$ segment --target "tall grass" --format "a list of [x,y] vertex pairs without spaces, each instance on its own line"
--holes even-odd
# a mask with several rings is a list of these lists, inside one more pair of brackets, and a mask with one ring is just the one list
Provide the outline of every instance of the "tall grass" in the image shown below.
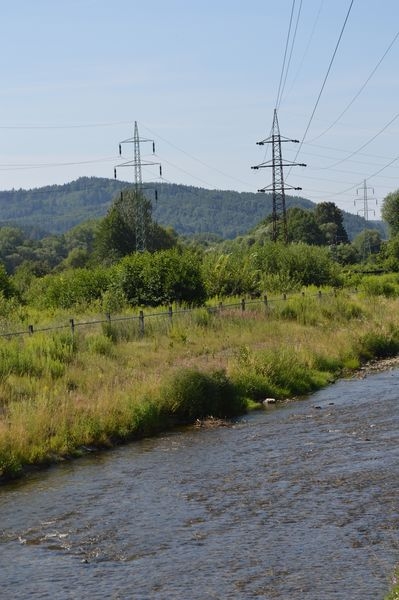
[[[27,465],[48,463],[66,456],[80,455],[89,446],[106,447],[122,441],[156,432],[177,422],[190,422],[207,416],[228,417],[244,412],[250,401],[259,401],[271,396],[278,399],[306,394],[326,384],[341,373],[355,368],[369,358],[390,356],[399,353],[399,300],[376,297],[355,299],[342,294],[308,298],[299,295],[291,300],[271,302],[268,306],[248,304],[244,312],[230,308],[215,313],[205,309],[174,316],[172,324],[167,318],[147,328],[144,336],[123,334],[122,321],[117,324],[118,332],[92,328],[80,329],[74,333],[61,331],[0,341],[0,473],[4,476],[17,476]],[[128,332],[131,323],[125,322]]]

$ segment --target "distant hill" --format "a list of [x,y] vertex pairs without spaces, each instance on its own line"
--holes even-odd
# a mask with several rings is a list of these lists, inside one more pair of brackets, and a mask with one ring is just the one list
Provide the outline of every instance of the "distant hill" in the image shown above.
[[[163,183],[161,184],[147,184],[145,192],[152,200],[154,218],[159,224],[172,227],[180,234],[189,236],[197,234],[213,234],[225,239],[232,239],[249,231],[272,212],[272,201],[271,194],[252,193],[220,190],[212,190],[176,184]],[[62,234],[83,221],[103,217],[106,213],[114,197],[122,189],[131,184],[106,178],[84,177],[63,185],[54,185],[28,190],[0,191],[0,225],[14,225],[29,231],[37,238],[49,233]],[[351,240],[366,227],[364,218],[344,212],[344,224]],[[315,203],[300,197],[287,196],[286,203],[287,207],[296,206],[311,210],[315,207]],[[380,221],[370,221],[366,226],[376,228],[386,237],[385,225]],[[158,190],[158,200],[154,201],[154,187]]]

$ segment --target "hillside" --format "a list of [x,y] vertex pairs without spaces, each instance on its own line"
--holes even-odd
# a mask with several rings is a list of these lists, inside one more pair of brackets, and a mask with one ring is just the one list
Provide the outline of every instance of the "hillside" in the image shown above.
[[[214,234],[225,239],[232,239],[239,235],[245,234],[272,212],[271,194],[250,193],[220,190],[212,190],[176,184],[163,183],[161,184],[148,184],[145,191],[149,198],[154,199],[153,188],[158,189],[158,201],[153,200],[153,211],[155,220],[161,225],[171,226],[181,235]],[[13,225],[29,230],[37,238],[49,233],[59,234],[63,233],[83,221],[103,217],[106,213],[115,195],[129,183],[104,178],[84,177],[63,185],[55,185],[29,190],[0,191],[0,225]],[[364,218],[344,212],[344,224],[351,240],[365,228]],[[287,196],[287,207],[296,206],[310,210],[316,205],[310,201],[300,197]],[[371,221],[367,226],[377,228],[385,238],[386,234],[384,225],[381,221]]]

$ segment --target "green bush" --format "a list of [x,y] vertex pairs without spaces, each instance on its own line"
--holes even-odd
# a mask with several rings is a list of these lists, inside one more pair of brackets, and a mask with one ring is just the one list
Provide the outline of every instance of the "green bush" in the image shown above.
[[237,368],[233,379],[242,390],[246,390],[246,396],[254,400],[258,400],[268,396],[273,396],[278,399],[306,394],[327,384],[331,374],[312,368],[306,363],[302,362],[300,357],[293,350],[283,349],[278,351],[270,350],[254,353],[242,348],[237,358]]
[[361,282],[361,288],[367,296],[383,296],[390,298],[399,296],[399,287],[397,275],[387,274],[389,275],[369,276],[365,276]]
[[287,396],[286,390],[272,384],[265,375],[252,371],[248,371],[243,369],[235,372],[232,377],[232,381],[237,388],[239,395],[250,400],[258,402],[262,401],[267,398],[272,398],[281,399]]
[[244,399],[240,397],[236,388],[228,379],[223,371],[216,371],[212,373],[203,373],[195,369],[182,369],[173,375],[171,379],[164,386],[161,393],[165,409],[180,420],[191,422],[198,418],[203,418],[211,416],[222,418],[230,417],[245,412],[246,405]]
[[394,356],[399,353],[399,332],[395,331],[390,333],[368,332],[359,339],[357,351],[360,360],[382,359]]
[[96,300],[100,300],[109,285],[109,270],[97,268],[98,269],[76,269],[65,271],[60,274],[51,274],[34,280],[26,295],[28,301],[34,306],[41,308],[59,308],[70,309],[70,308],[89,304]]
[[112,283],[113,289],[120,289],[129,304],[135,306],[155,306],[166,305],[175,301],[182,302],[194,306],[199,306],[205,301],[206,295],[200,269],[200,259],[197,254],[189,250],[183,251],[172,249],[151,253],[147,252],[141,253],[135,253],[122,259],[114,269]]

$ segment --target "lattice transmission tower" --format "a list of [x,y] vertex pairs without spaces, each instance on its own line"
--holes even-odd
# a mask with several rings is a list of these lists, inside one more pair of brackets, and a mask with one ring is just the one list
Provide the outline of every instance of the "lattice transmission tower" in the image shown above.
[[299,140],[282,137],[280,133],[276,108],[274,110],[273,124],[271,136],[257,143],[259,145],[271,144],[272,148],[272,159],[250,168],[254,169],[267,168],[272,168],[272,183],[257,192],[272,192],[272,222],[273,226],[272,233],[272,237],[273,241],[277,241],[280,229],[283,240],[287,244],[288,238],[285,193],[286,190],[300,190],[303,188],[284,185],[284,167],[301,166],[307,166],[303,163],[297,163],[283,160],[282,151],[282,142],[288,142],[299,143]]
[[[374,197],[374,188],[368,186],[365,179],[362,187],[357,189],[357,193],[359,196],[359,191],[363,191],[363,208],[358,210],[358,214],[362,212],[364,217],[365,221],[364,233],[368,226],[369,217],[369,213],[372,211],[375,217],[375,210],[369,208],[369,200],[374,200],[377,205],[377,200],[373,197],[370,198],[368,194],[369,190],[372,191]],[[372,250],[369,238],[365,235],[364,235],[362,252],[364,261],[370,254]],[[356,206],[356,199],[353,204]]]
[[[148,214],[148,204],[143,193],[144,188],[142,178],[142,166],[159,166],[159,174],[162,178],[162,165],[158,162],[147,161],[143,162],[141,159],[141,154],[140,147],[141,143],[149,142],[152,143],[152,150],[155,155],[155,144],[154,140],[145,138],[140,138],[138,129],[137,121],[134,122],[134,137],[123,140],[119,143],[119,155],[122,156],[122,144],[133,144],[133,160],[119,164],[114,167],[114,178],[117,179],[117,169],[121,167],[134,167],[134,189],[135,193],[134,214],[136,241],[136,250],[142,252],[146,250],[147,235],[146,226],[146,211]],[[155,195],[157,198],[157,192],[155,189]],[[123,192],[121,192],[121,199],[123,196]]]
[[[370,198],[367,191],[372,190],[372,194],[374,195],[374,188],[368,186],[365,179],[362,187],[357,189],[357,194],[359,194],[359,190],[363,192],[363,208],[358,210],[358,213],[363,213],[364,218],[366,222],[366,224],[369,219],[369,214],[371,211],[375,215],[375,209],[369,209],[369,200],[375,200],[375,198]],[[356,207],[356,199],[354,203]]]

